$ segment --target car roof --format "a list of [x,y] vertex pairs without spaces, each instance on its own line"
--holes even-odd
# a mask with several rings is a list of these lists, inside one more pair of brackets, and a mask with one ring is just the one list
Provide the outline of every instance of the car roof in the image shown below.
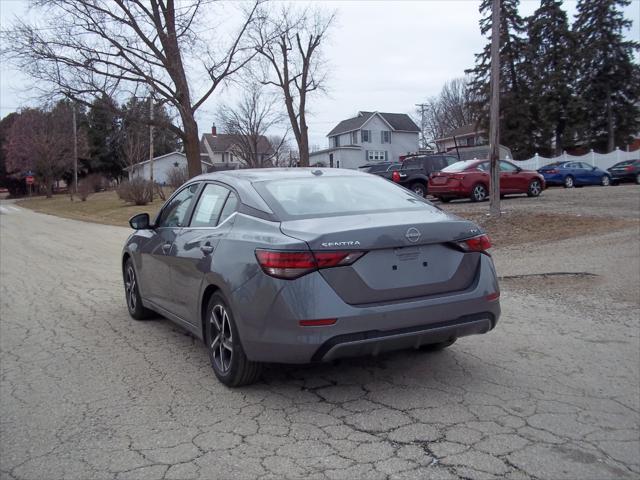
[[353,170],[333,168],[296,167],[292,168],[271,168],[227,170],[203,174],[190,179],[189,183],[205,181],[218,181],[234,188],[240,196],[241,202],[250,207],[272,214],[273,212],[264,200],[253,187],[252,183],[274,180],[317,177],[315,178],[368,176],[369,174]]

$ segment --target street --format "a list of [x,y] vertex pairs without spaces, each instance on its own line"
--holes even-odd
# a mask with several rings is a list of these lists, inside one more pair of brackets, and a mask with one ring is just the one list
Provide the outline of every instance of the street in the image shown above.
[[[495,330],[486,335],[464,338],[440,354],[409,351],[312,366],[268,366],[262,382],[232,391],[215,380],[204,345],[165,319],[134,322],[125,309],[119,253],[130,230],[38,214],[3,201],[0,213],[1,318],[0,323],[0,476],[4,479],[229,479],[236,478],[375,479],[379,478],[454,479],[631,479],[640,476],[640,248],[637,225],[607,233],[557,241],[494,248],[493,254],[501,281],[503,315]],[[640,197],[637,185],[607,189],[612,205],[598,204],[601,214],[638,218]],[[542,193],[546,210],[553,199],[576,193],[560,189]],[[463,208],[489,208],[487,204]]]

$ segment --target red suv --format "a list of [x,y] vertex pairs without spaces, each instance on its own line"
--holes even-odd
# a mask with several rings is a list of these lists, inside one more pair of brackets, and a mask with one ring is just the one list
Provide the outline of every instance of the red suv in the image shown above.
[[[430,194],[445,202],[455,198],[469,198],[474,202],[483,201],[488,197],[490,180],[490,163],[486,160],[470,160],[457,162],[430,176],[428,189]],[[533,197],[538,196],[545,187],[544,177],[537,172],[525,170],[507,161],[499,161],[500,175],[500,196],[511,194],[526,194]]]

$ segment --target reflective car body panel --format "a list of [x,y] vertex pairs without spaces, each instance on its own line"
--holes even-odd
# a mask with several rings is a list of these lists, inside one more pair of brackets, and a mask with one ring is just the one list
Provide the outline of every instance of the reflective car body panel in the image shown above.
[[[132,257],[141,285],[141,295],[144,306],[164,315],[203,339],[203,313],[210,295],[217,291],[223,295],[232,309],[244,352],[251,361],[304,363],[420,345],[490,331],[500,316],[498,280],[489,254],[465,250],[460,243],[484,233],[477,225],[444,212],[408,191],[373,175],[342,170],[301,168],[230,171],[195,177],[169,199],[150,228],[133,233],[123,249],[123,262]],[[297,278],[277,278],[260,266],[256,250],[279,252],[312,252],[319,259],[324,252],[353,252],[360,256],[352,264],[313,269]],[[326,205],[339,204],[341,194],[366,195],[366,189],[351,187],[359,182],[398,195],[401,207],[367,210],[366,205],[353,212],[347,204],[341,212],[324,211]],[[289,195],[293,192],[309,199],[324,197],[325,203],[310,205],[297,202],[274,202],[274,195]],[[320,327],[301,326],[300,320],[335,319],[334,324]]]
[[[429,180],[429,193],[439,198],[451,199],[456,198],[466,198],[470,196],[475,185],[482,184],[488,192],[490,188],[490,168],[488,160],[471,160],[459,162],[450,166],[439,172],[432,174]],[[502,160],[499,162],[500,172],[500,191],[501,195],[527,193],[530,185],[533,180],[539,181],[541,190],[545,188],[545,182],[543,176],[534,171],[524,170],[512,163]]]
[[592,166],[584,162],[571,161],[569,162],[558,162],[547,165],[538,169],[538,172],[543,175],[548,185],[564,185],[567,177],[572,177],[574,186],[593,185],[600,185],[604,176],[611,176],[608,172]]

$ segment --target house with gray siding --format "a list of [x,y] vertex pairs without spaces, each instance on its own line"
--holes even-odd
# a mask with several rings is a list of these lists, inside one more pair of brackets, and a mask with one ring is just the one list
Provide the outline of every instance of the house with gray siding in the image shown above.
[[354,169],[364,164],[383,161],[392,162],[399,162],[400,158],[413,153],[417,153],[419,149],[419,128],[407,114],[372,112],[361,111],[354,117],[339,122],[327,135],[329,143],[328,148],[310,153],[310,165],[320,164],[329,167]]

